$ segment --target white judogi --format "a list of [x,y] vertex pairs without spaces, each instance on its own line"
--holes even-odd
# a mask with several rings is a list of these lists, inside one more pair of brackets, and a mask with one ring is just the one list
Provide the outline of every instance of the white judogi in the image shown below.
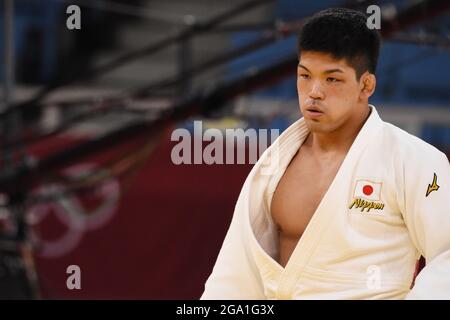
[[[212,273],[206,283],[202,299],[355,299],[450,298],[450,166],[446,156],[432,146],[396,127],[381,120],[375,108],[371,106],[372,112],[353,143],[335,178],[323,198],[284,269],[276,260],[278,247],[278,236],[269,210],[273,192],[289,163],[309,133],[303,118],[293,124],[266,150],[247,177],[236,205],[233,218]],[[427,264],[416,279],[414,288],[410,290],[414,275],[416,263],[421,254],[426,258]]]

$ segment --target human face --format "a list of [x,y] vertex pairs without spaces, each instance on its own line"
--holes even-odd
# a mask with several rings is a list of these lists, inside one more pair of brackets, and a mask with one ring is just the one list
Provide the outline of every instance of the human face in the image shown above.
[[330,133],[360,118],[361,114],[367,111],[367,100],[364,107],[364,98],[361,94],[364,87],[363,81],[368,76],[365,74],[358,80],[356,77],[356,72],[344,59],[338,60],[328,54],[314,51],[301,52],[297,73],[297,88],[301,113],[303,114],[307,126],[311,132]]

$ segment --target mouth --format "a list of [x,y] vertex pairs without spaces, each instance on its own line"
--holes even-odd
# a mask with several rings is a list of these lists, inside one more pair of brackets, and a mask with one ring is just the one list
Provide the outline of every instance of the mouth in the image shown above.
[[323,111],[322,111],[318,108],[314,107],[311,107],[306,109],[308,112],[317,113],[323,113]]
[[324,114],[324,112],[319,108],[315,106],[311,106],[306,108],[305,112],[308,117],[312,117],[313,118],[318,117]]

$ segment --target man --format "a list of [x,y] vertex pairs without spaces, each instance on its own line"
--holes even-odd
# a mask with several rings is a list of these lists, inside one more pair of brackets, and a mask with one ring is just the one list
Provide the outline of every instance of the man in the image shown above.
[[[379,52],[380,40],[377,31],[367,29],[365,15],[356,11],[344,9],[328,9],[313,16],[303,27],[299,37],[299,58],[297,87],[302,118],[286,130],[262,156],[249,175],[240,194],[232,221],[212,273],[206,283],[202,299],[357,299],[450,298],[450,165],[445,155],[430,145],[392,125],[381,120],[374,106],[367,104],[375,89],[376,83],[375,71]],[[426,266],[415,279],[417,261],[421,255],[426,258]]]

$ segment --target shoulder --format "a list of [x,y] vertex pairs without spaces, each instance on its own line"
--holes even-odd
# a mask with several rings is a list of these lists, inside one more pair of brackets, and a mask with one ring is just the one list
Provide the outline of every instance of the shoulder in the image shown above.
[[442,163],[443,162],[448,164],[448,159],[446,155],[434,146],[396,126],[387,122],[383,122],[383,142],[390,145],[392,150],[391,155],[394,161],[396,162],[400,161],[405,164],[405,167],[410,167],[408,164],[416,166],[422,166],[429,165],[433,163]]

